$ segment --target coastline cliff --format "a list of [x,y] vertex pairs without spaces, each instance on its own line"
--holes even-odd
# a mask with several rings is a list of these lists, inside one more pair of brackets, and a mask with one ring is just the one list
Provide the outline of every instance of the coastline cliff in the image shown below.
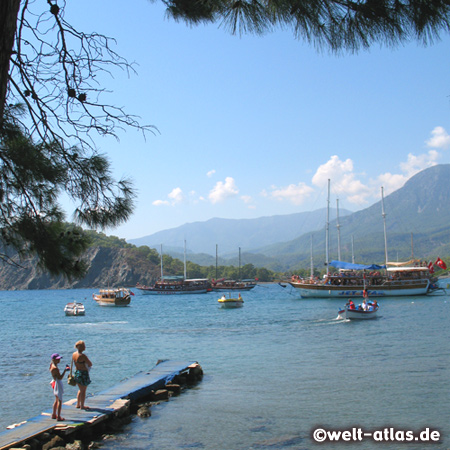
[[85,277],[79,280],[67,280],[61,276],[55,277],[41,271],[38,266],[36,258],[20,262],[16,261],[18,265],[6,264],[0,264],[0,290],[54,289],[87,288],[97,288],[127,286],[134,286],[138,283],[149,284],[159,276],[159,267],[145,258],[138,255],[129,248],[117,248],[91,247],[84,256],[90,267]]

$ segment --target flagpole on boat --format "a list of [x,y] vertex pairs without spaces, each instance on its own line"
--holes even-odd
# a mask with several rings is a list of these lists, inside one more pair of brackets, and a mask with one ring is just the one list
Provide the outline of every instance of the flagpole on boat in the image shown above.
[[385,188],[381,187],[382,207],[382,213],[384,228],[385,257],[385,264],[387,269],[388,258],[387,247],[387,242],[386,223],[386,215],[384,207],[384,189]]

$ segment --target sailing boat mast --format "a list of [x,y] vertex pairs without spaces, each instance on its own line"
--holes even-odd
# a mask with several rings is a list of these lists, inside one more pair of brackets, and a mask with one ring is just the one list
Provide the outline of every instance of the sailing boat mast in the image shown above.
[[162,247],[162,243],[160,246],[160,259],[161,275],[161,280],[163,281],[164,277],[163,279],[163,258]]
[[338,260],[341,261],[341,247],[340,232],[339,213],[339,200],[338,198],[336,199],[337,205],[337,224],[336,226],[338,234]]
[[388,261],[387,244],[386,224],[386,215],[384,207],[384,191],[383,187],[381,187],[382,205],[382,214],[384,227],[384,231],[385,251],[385,265],[387,266]]
[[239,246],[239,280],[240,282],[242,278],[241,275],[241,249]]
[[314,277],[314,271],[313,254],[313,236],[311,233],[311,238],[310,255],[310,277],[312,281]]
[[354,252],[354,237],[352,234],[351,240],[352,256],[352,261],[353,265],[355,263]]
[[184,240],[184,277],[185,281],[187,279],[186,266],[186,240]]
[[218,244],[216,244],[216,261],[215,276],[216,281],[218,277]]
[[330,179],[328,179],[328,187],[327,206],[327,210],[326,231],[326,260],[325,262],[327,274],[329,271],[329,216],[330,196]]

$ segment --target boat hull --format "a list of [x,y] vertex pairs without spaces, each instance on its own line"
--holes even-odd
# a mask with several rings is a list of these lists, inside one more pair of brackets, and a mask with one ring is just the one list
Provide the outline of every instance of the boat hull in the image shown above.
[[213,286],[213,290],[216,291],[228,291],[232,290],[243,291],[248,291],[254,288],[257,285],[249,285],[245,286],[235,286],[231,287],[227,286],[219,287]]
[[378,310],[370,311],[358,310],[354,310],[344,309],[339,311],[338,316],[339,319],[352,320],[364,320],[375,319],[377,316]]
[[148,295],[173,295],[196,294],[203,294],[208,292],[208,290],[206,289],[200,289],[186,290],[178,289],[180,290],[172,289],[166,289],[146,288],[136,288],[139,289],[143,294]]
[[[289,282],[293,287],[299,289],[302,298],[362,298],[364,291],[364,285],[348,286],[344,287],[340,286],[320,284],[310,284],[299,282]],[[369,297],[388,297],[407,296],[426,295],[429,289],[429,280],[420,280],[416,282],[390,282],[377,286],[366,287]]]

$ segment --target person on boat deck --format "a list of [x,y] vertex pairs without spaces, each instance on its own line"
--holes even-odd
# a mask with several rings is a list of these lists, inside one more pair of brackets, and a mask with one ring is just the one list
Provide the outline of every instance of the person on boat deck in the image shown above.
[[373,303],[368,303],[368,311],[374,311],[374,308]]
[[355,305],[353,301],[350,298],[348,304],[347,302],[348,308],[349,309],[353,310],[355,309]]
[[86,348],[84,341],[80,340],[75,344],[75,348],[77,348],[77,351],[73,353],[72,358],[76,368],[75,372],[74,377],[78,386],[79,390],[77,394],[77,402],[76,407],[82,409],[89,409],[85,405],[86,393],[87,387],[91,382],[89,374],[89,371],[92,366],[92,363],[87,356],[83,353]]
[[55,397],[54,405],[53,403],[52,419],[56,419],[61,422],[65,419],[61,417],[61,412],[63,395],[64,389],[62,380],[67,370],[70,370],[69,366],[65,365],[67,366],[61,375],[58,365],[62,357],[57,353],[53,353],[51,356],[51,363],[49,369],[51,373],[53,380],[51,383]]
[[364,299],[361,306],[362,306],[362,310],[365,311],[369,310],[368,309],[368,307],[366,299]]
[[226,297],[224,293],[223,296],[221,298],[222,300],[226,300]]
[[238,295],[238,299],[241,300],[242,298],[240,292]]

